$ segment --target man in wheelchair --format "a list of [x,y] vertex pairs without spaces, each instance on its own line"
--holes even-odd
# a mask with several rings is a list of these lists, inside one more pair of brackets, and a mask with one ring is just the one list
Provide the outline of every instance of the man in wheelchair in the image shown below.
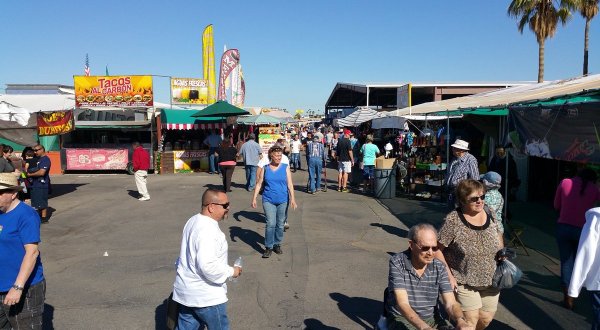
[[452,329],[452,326],[437,313],[438,298],[440,298],[445,311],[457,329],[475,329],[474,325],[469,324],[464,317],[460,304],[456,300],[444,264],[440,261],[434,258],[438,241],[436,228],[428,224],[418,224],[410,228],[408,235],[409,248],[405,251],[396,254],[390,258],[389,267],[388,287],[385,296],[385,314],[387,318],[387,326],[389,330],[404,329]]

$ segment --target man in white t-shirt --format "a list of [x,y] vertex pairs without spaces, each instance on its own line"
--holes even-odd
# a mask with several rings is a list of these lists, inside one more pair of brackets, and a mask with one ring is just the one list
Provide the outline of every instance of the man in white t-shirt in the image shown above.
[[183,231],[180,254],[177,264],[176,278],[174,283],[173,300],[180,304],[178,323],[178,329],[197,329],[207,327],[211,329],[229,329],[229,323],[226,312],[227,292],[226,280],[231,277],[236,278],[241,275],[243,269],[239,266],[232,267],[228,265],[228,245],[225,235],[219,228],[219,222],[225,219],[229,210],[229,203],[227,195],[222,191],[207,189],[202,196],[202,211],[188,220]]
[[294,135],[291,144],[291,170],[292,172],[296,172],[296,170],[301,169],[300,152],[300,151],[302,144],[298,136],[299,135]]

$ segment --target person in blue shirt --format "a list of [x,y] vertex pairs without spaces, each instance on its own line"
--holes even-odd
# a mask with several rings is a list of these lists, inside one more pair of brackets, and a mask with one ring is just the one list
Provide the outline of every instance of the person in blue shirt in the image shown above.
[[0,329],[42,329],[42,320],[44,305],[46,285],[38,245],[40,241],[40,218],[34,209],[20,201],[17,197],[21,188],[15,175],[11,173],[0,173],[0,312]]
[[269,258],[274,251],[277,254],[282,254],[281,244],[283,240],[284,230],[284,224],[287,217],[288,201],[290,206],[295,210],[297,206],[295,199],[293,182],[289,165],[281,163],[283,149],[280,145],[275,145],[269,149],[268,156],[271,163],[259,169],[255,188],[251,205],[253,209],[257,207],[257,198],[264,182],[264,190],[262,196],[262,203],[266,219],[265,236],[265,250],[262,257]]
[[32,182],[31,191],[31,206],[39,212],[41,219],[41,223],[48,223],[48,217],[47,211],[48,205],[48,196],[51,185],[49,173],[50,173],[51,163],[50,159],[46,154],[45,148],[41,145],[37,144],[32,148],[38,158],[37,165],[34,169],[30,168],[27,177],[31,178]]

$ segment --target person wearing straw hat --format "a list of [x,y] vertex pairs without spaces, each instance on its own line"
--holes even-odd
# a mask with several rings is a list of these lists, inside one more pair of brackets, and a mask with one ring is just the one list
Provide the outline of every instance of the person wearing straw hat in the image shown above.
[[461,139],[456,139],[453,145],[451,145],[453,154],[456,158],[451,162],[445,182],[447,186],[448,196],[448,208],[451,210],[456,208],[455,189],[460,181],[467,179],[479,180],[480,178],[477,159],[469,153],[469,143]]
[[0,312],[0,329],[41,329],[42,325],[46,285],[38,245],[40,241],[40,218],[36,211],[31,207],[20,201],[17,197],[22,188],[19,184],[16,176],[11,173],[0,173]]

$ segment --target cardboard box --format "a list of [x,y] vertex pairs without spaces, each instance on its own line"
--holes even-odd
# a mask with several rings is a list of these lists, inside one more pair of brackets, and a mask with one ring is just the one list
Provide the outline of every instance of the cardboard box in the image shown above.
[[381,156],[377,158],[375,164],[375,168],[380,169],[390,169],[394,167],[394,164],[396,160],[395,158],[385,159],[385,157],[383,156]]

